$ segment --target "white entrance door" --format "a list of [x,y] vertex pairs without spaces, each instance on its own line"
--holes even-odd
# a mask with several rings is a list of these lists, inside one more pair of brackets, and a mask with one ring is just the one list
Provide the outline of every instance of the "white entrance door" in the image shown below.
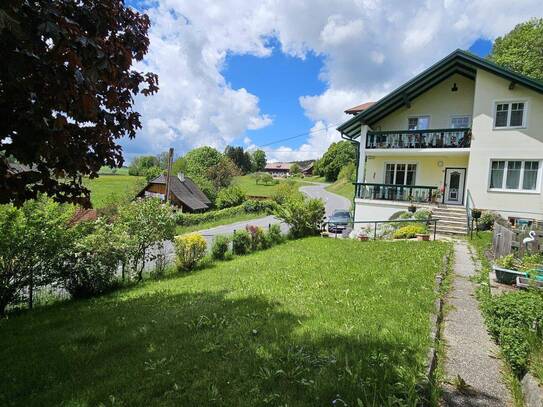
[[445,182],[444,203],[449,204],[456,204],[460,205],[463,204],[464,186],[466,170],[465,168],[447,168],[445,174]]

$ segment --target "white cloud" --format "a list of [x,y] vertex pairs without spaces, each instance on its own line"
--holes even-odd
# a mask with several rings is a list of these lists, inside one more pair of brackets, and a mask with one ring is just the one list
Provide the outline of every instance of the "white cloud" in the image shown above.
[[539,0],[414,0],[409,2],[402,0],[264,0],[256,3],[243,0],[203,0],[198,2],[186,0],[160,0],[159,4],[148,11],[152,21],[151,47],[142,70],[147,69],[159,74],[161,91],[151,98],[137,98],[137,109],[141,112],[144,127],[134,142],[123,143],[130,152],[158,152],[172,145],[179,151],[206,144],[221,148],[235,139],[245,137],[245,130],[254,130],[271,125],[273,121],[269,113],[260,111],[258,97],[243,89],[233,89],[225,80],[221,72],[227,54],[249,54],[265,57],[271,52],[267,44],[270,36],[278,38],[282,51],[301,59],[310,51],[326,57],[321,76],[328,88],[319,95],[300,95],[300,103],[306,114],[314,123],[313,131],[299,148],[278,147],[267,154],[279,160],[313,158],[325,150],[329,143],[339,139],[338,133],[326,127],[346,118],[342,110],[359,103],[377,99],[415,74],[457,48],[467,48],[479,37],[492,39],[509,31],[518,23],[543,14],[543,3]]

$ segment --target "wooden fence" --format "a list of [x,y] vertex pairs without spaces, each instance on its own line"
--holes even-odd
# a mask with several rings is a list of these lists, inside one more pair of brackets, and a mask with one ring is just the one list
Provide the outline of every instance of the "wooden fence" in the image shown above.
[[543,248],[543,230],[534,230],[536,234],[535,239],[533,242],[528,243],[528,247],[523,243],[524,239],[528,237],[530,232],[533,229],[529,228],[524,230],[514,230],[495,222],[493,229],[494,230],[492,244],[494,257],[497,258],[510,254],[516,250],[521,257],[527,249],[533,252],[541,251]]

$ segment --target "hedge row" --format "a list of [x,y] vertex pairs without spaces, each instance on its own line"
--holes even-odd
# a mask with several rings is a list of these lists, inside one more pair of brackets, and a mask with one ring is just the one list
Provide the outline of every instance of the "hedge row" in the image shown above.
[[178,213],[176,216],[176,223],[181,226],[189,226],[228,218],[247,213],[271,213],[274,209],[276,205],[273,201],[257,201],[249,200],[240,205],[224,209],[214,210],[202,213]]

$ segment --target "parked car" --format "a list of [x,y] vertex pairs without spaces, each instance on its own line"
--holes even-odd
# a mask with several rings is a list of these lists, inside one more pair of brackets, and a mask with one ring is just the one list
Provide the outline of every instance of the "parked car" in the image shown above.
[[347,210],[335,210],[330,217],[328,221],[328,232],[333,233],[342,233],[348,226],[351,221],[351,213]]

